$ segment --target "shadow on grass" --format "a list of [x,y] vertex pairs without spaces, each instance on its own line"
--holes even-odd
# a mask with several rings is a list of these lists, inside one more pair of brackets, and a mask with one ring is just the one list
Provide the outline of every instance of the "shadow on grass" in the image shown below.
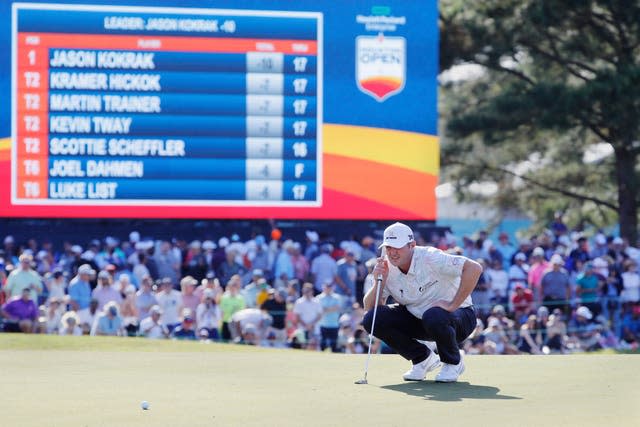
[[426,381],[420,382],[407,382],[391,385],[381,386],[381,388],[394,391],[402,392],[413,396],[422,397],[427,400],[444,401],[461,401],[464,399],[479,399],[502,400],[518,400],[523,398],[519,397],[499,394],[501,389],[492,386],[474,385],[467,382],[445,383],[438,383]]

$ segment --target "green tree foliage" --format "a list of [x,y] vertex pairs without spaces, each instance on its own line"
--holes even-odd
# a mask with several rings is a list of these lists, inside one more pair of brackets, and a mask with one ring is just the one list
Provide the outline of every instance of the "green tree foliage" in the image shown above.
[[[638,233],[638,208],[640,201],[640,171],[637,164],[640,151],[640,2],[636,0],[487,0],[480,2],[442,0],[441,5],[441,67],[443,71],[457,64],[478,64],[484,72],[478,78],[442,83],[441,110],[445,127],[443,134],[443,168],[464,196],[469,198],[468,183],[490,181],[497,183],[499,190],[490,202],[501,208],[516,206],[542,220],[549,219],[555,210],[569,212],[573,226],[587,221],[599,225],[609,225],[617,219],[623,236],[635,244]],[[602,143],[613,146],[613,154],[593,162],[585,162],[585,153]]]

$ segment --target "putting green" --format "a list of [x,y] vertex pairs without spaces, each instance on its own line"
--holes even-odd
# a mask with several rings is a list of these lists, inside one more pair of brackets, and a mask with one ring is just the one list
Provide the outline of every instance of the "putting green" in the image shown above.
[[[277,350],[228,345],[175,342],[159,342],[128,338],[31,336],[0,334],[0,426],[350,426],[355,425],[378,426],[454,425],[531,426],[549,425],[612,426],[637,425],[640,415],[640,355],[494,356],[470,356],[466,358],[466,371],[457,384],[436,384],[431,380],[407,383],[400,380],[409,363],[394,355],[374,355],[369,366],[368,385],[355,385],[353,381],[362,378],[366,355],[348,355],[289,350]],[[151,408],[144,412],[139,405],[145,399]]]

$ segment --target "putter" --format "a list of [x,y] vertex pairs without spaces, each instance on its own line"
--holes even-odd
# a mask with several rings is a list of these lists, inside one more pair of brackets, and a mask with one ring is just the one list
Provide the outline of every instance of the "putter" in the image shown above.
[[364,374],[364,378],[355,381],[355,384],[368,384],[367,378],[368,368],[369,362],[371,358],[371,350],[373,338],[376,317],[378,304],[379,300],[379,291],[382,281],[382,274],[378,274],[376,281],[376,296],[374,309],[371,329],[371,333],[369,335],[369,342],[368,355],[366,361]]

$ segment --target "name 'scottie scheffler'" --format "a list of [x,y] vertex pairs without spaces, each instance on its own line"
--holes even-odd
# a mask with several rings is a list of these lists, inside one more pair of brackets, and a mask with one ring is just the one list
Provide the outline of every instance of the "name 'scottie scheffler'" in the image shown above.
[[[381,277],[378,286],[373,286],[364,296],[364,307],[367,311],[362,323],[369,333],[375,327],[374,335],[382,340],[404,358],[412,362],[412,367],[402,377],[407,381],[420,381],[425,379],[427,373],[443,365],[436,377],[435,382],[455,382],[465,369],[459,346],[471,333],[476,325],[476,317],[470,294],[475,287],[482,270],[481,265],[467,257],[451,255],[433,247],[417,246],[411,228],[404,224],[396,222],[385,229],[381,248],[383,255],[378,259],[373,272],[374,277]],[[373,326],[373,315],[376,298],[376,291],[380,292],[378,298],[377,317]],[[394,299],[394,304],[386,305],[389,295]],[[433,344],[422,341],[435,341],[438,355]]]

